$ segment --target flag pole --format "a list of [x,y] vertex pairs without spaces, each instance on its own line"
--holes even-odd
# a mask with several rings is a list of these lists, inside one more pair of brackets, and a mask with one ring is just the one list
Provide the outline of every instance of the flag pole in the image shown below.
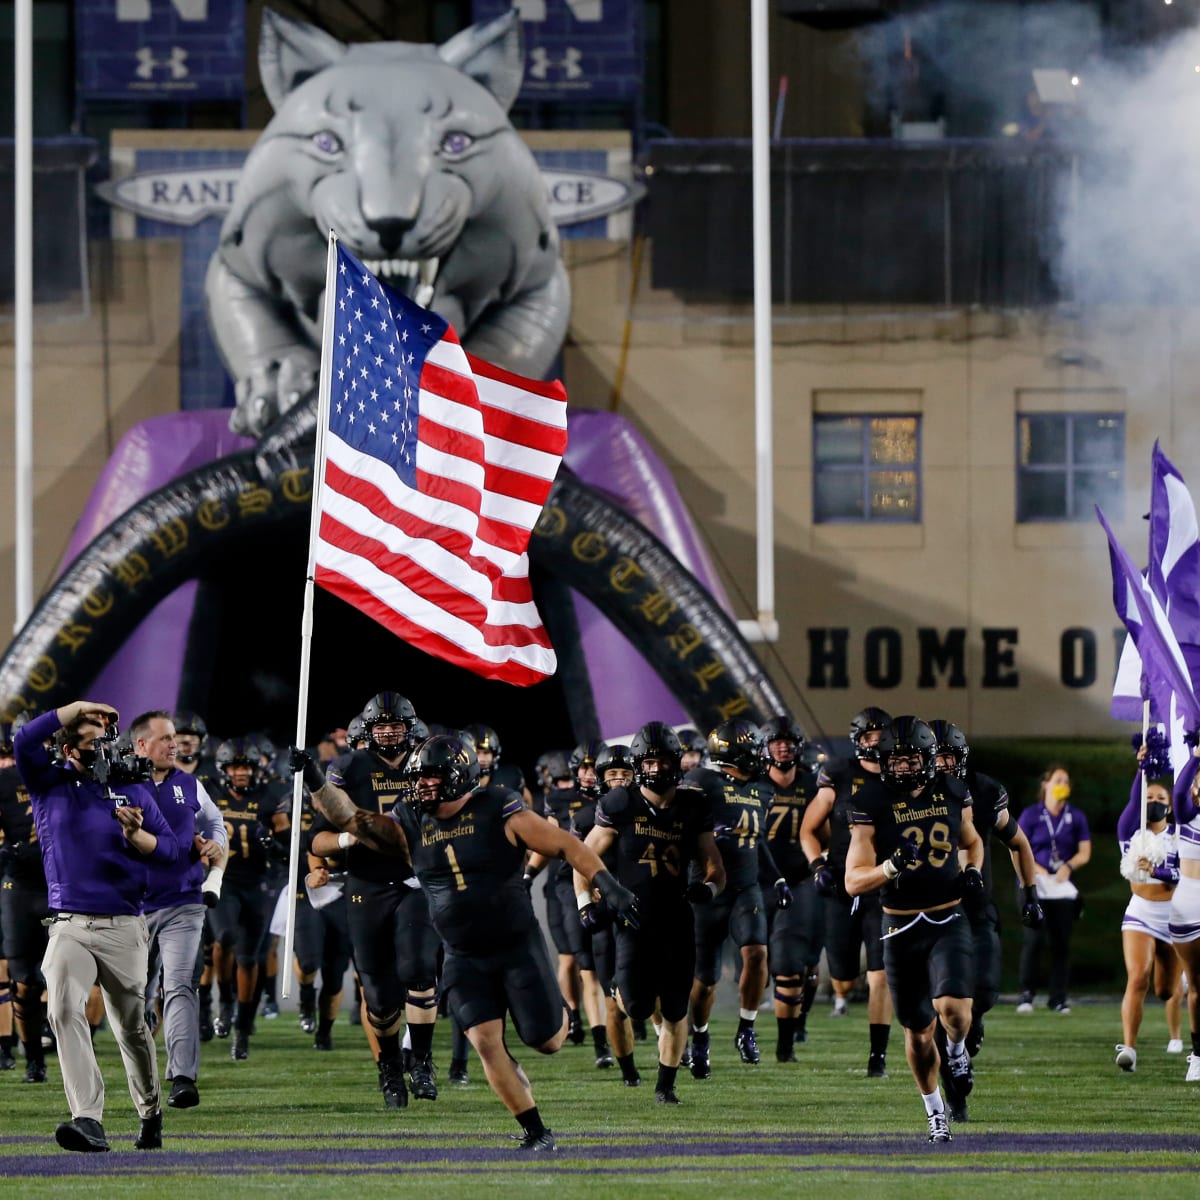
[[[1140,773],[1140,825],[1139,830],[1143,844],[1147,827],[1148,781],[1148,772],[1143,769]],[[1148,736],[1150,725],[1150,701],[1148,697],[1143,703],[1142,744],[1149,754]],[[1148,873],[1139,869],[1137,873],[1137,881],[1142,882],[1148,882],[1150,878]]]
[[[321,365],[319,381],[309,540],[303,604],[295,746],[303,748],[307,740],[308,699],[313,621],[315,559],[320,520],[319,498],[325,463],[325,437],[330,411],[331,374],[328,368],[328,357],[331,351],[334,317],[334,297],[336,289],[337,237],[331,229],[329,236],[323,318]],[[290,849],[288,868],[288,888],[283,965],[281,972],[281,996],[287,999],[291,991],[304,786],[301,772],[293,776]]]

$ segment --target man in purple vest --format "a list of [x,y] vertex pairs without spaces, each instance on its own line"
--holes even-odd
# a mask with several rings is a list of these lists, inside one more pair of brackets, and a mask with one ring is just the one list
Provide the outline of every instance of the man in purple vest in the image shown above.
[[[48,992],[48,1016],[57,1041],[60,1066],[72,1119],[56,1127],[56,1142],[65,1149],[87,1152],[109,1150],[102,1125],[104,1086],[92,1043],[85,1007],[94,981],[101,986],[141,1125],[136,1149],[161,1148],[161,1100],[154,1045],[144,1017],[148,938],[142,907],[148,880],[147,863],[173,864],[179,847],[148,788],[138,783],[117,783],[108,754],[97,755],[98,744],[107,750],[116,731],[117,711],[101,702],[76,701],[30,720],[14,737],[16,765],[29,791],[46,872],[51,925],[42,969]],[[55,735],[66,765],[54,764],[43,742]]]

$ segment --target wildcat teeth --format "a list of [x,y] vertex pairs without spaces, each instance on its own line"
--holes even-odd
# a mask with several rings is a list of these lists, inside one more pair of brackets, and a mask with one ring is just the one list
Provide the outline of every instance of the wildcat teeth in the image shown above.
[[416,278],[421,272],[427,261],[437,262],[434,260],[414,260],[394,259],[379,260],[363,259],[364,264],[374,275],[381,275],[391,278],[403,277],[410,279]]

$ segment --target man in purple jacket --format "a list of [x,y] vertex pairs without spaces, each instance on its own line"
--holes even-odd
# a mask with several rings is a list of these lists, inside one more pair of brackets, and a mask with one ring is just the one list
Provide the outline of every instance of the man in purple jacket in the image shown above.
[[[48,1016],[55,1035],[65,1091],[73,1119],[56,1127],[56,1140],[62,1148],[78,1151],[109,1150],[102,1125],[104,1086],[92,1044],[85,1006],[93,982],[100,982],[141,1124],[136,1149],[161,1148],[161,1098],[154,1045],[144,1015],[148,937],[142,906],[148,880],[147,863],[173,863],[179,848],[149,789],[140,784],[103,785],[95,779],[96,744],[117,721],[116,710],[100,702],[76,701],[30,720],[13,739],[17,767],[30,793],[35,824],[45,866],[52,923],[42,969],[48,992]],[[54,765],[44,743],[55,735],[66,765]]]

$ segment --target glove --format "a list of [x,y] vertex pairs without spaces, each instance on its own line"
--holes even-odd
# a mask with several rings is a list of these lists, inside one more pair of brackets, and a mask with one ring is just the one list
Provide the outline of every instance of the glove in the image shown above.
[[281,844],[272,832],[259,824],[255,829],[254,840],[267,858],[271,861],[279,863],[287,863],[289,856],[288,847]]
[[718,843],[727,842],[731,840],[736,836],[733,828],[727,825],[716,825],[713,830],[714,840]]
[[302,773],[305,786],[312,792],[320,790],[326,783],[325,775],[317,765],[310,754],[302,748],[293,747],[289,748],[289,765],[293,774]]
[[792,894],[789,886],[784,878],[780,878],[773,884],[777,906],[779,910],[784,910],[790,907],[792,900]]
[[579,916],[580,922],[585,932],[593,934],[607,927],[610,922],[611,916],[607,909],[594,903],[590,903],[579,909]]
[[1026,928],[1035,929],[1040,927],[1044,921],[1044,913],[1036,895],[1036,886],[1031,885],[1023,888],[1024,901],[1021,914],[1022,923]]
[[838,893],[838,881],[835,872],[826,865],[821,865],[813,874],[815,890],[824,897],[835,897]]
[[6,840],[0,847],[0,876],[4,875],[9,867],[15,865],[18,860],[18,852],[14,844]]
[[527,872],[523,876],[523,883],[527,893],[531,893],[534,879],[534,874]]
[[958,888],[963,907],[970,916],[981,914],[986,907],[987,899],[987,893],[985,883],[979,869],[973,866],[968,866],[960,874],[958,881]]
[[640,924],[636,897],[633,892],[621,885],[609,871],[603,870],[595,875],[591,882],[592,887],[598,891],[606,908],[618,926],[632,930],[638,929]]
[[917,862],[919,854],[917,843],[909,838],[903,838],[886,861],[894,869],[897,874],[904,871],[906,867]]
[[687,885],[684,895],[686,900],[693,904],[704,905],[712,902],[715,897],[713,890],[705,881],[693,881]]

